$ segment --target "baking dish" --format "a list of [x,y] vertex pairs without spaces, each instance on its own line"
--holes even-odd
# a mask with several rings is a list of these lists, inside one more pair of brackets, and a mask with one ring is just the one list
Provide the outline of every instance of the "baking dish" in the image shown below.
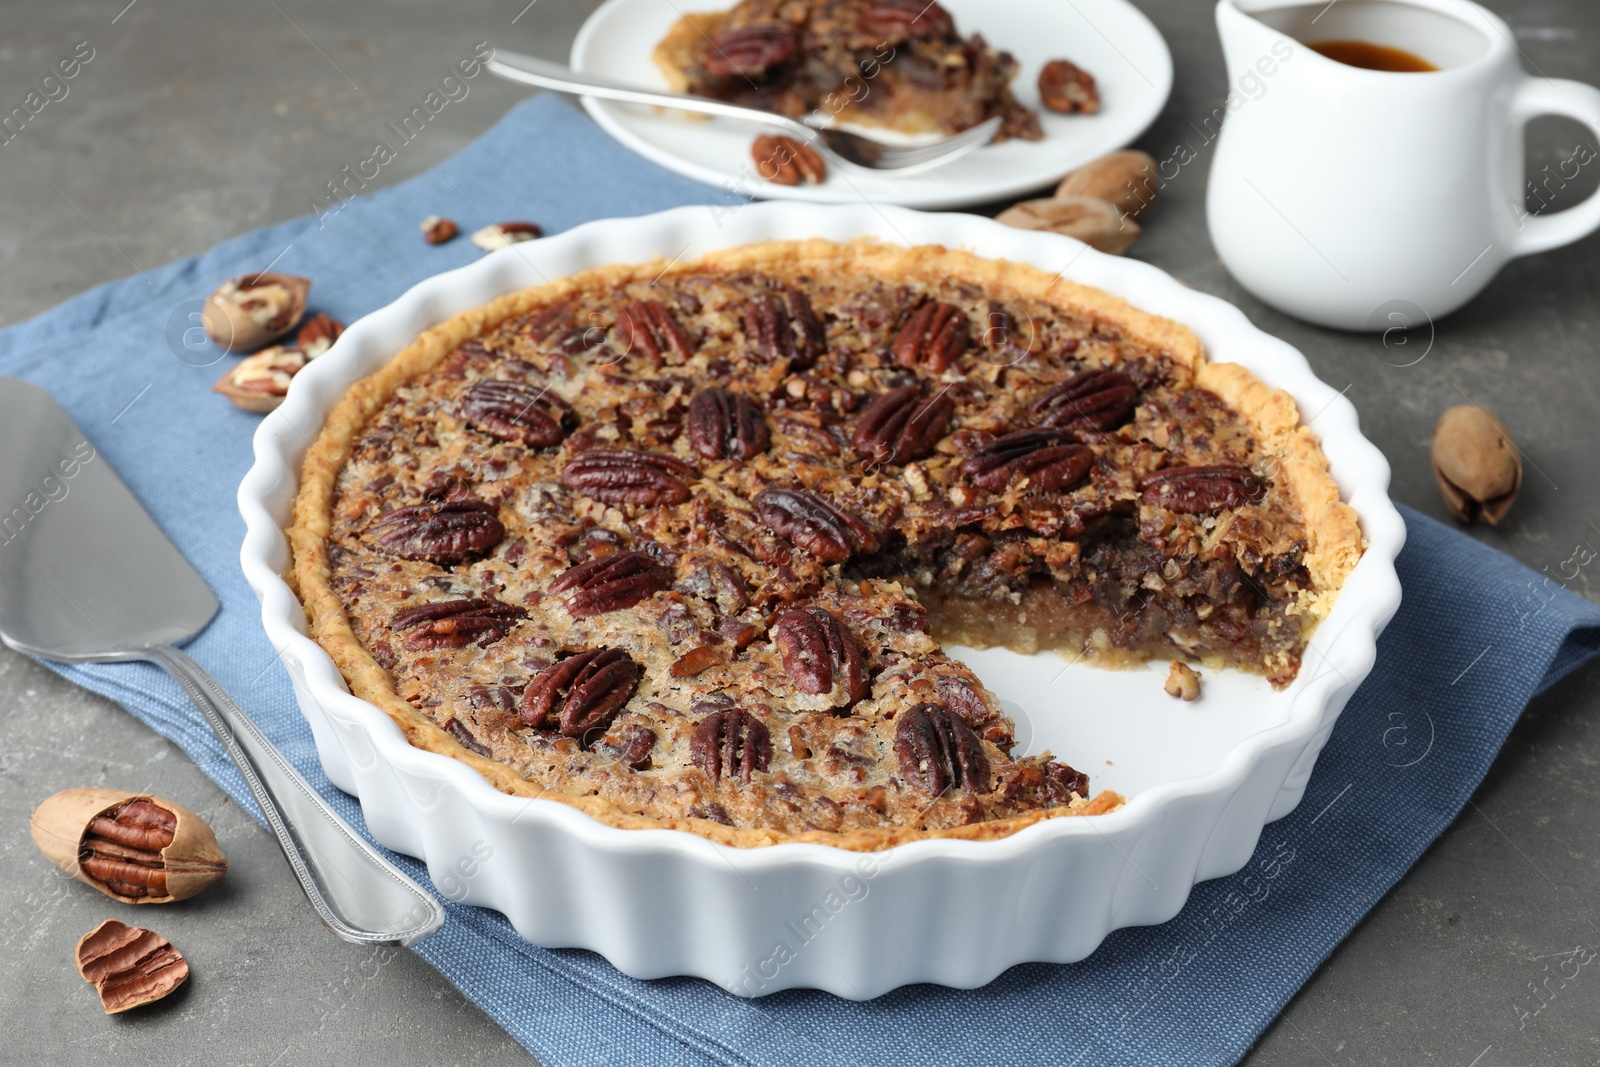
[[[368,826],[381,844],[422,859],[444,896],[502,911],[522,936],[542,946],[590,948],[637,978],[693,974],[745,996],[801,986],[862,999],[914,981],[977,987],[1018,962],[1081,960],[1114,928],[1163,922],[1180,910],[1194,882],[1235,872],[1248,860],[1264,824],[1294,809],[1340,710],[1372,666],[1378,633],[1400,603],[1394,564],[1405,530],[1387,495],[1388,463],[1361,435],[1353,406],[1318,379],[1295,349],[1258,331],[1232,305],[1190,290],[1147,264],[1102,255],[1066,237],[1006,228],[983,218],[863,206],[771,204],[682,208],[640,218],[605,220],[497,252],[469,266],[430,279],[350,327],[333,348],[298,376],[283,407],[264,419],[238,500],[247,526],[241,564],[262,605],[263,626],[285,664],[330,780],[360,799]],[[281,576],[290,562],[284,535],[303,453],[343,391],[440,320],[511,291],[603,264],[688,257],[729,245],[811,237],[944,245],[1030,264],[1108,291],[1193,327],[1214,359],[1238,362],[1293,397],[1323,445],[1341,492],[1359,515],[1369,547],[1308,649],[1299,678],[1278,692],[1257,676],[1208,670],[1204,699],[1190,706],[1162,693],[1159,664],[1135,671],[1101,671],[1047,655],[957,650],[1016,715],[1024,751],[1051,749],[1131,801],[1108,816],[1047,821],[995,841],[921,841],[864,855],[806,843],[737,850],[676,830],[616,830],[564,804],[502,795],[466,764],[412,747],[385,713],[350,694],[332,661],[306,635],[303,611]]]

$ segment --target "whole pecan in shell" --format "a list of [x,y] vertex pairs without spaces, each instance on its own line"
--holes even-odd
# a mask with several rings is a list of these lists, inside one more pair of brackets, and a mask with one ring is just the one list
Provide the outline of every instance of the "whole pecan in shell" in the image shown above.
[[749,460],[766,450],[770,442],[770,433],[762,412],[747,396],[718,387],[709,387],[696,394],[690,401],[686,419],[686,428],[689,441],[694,450],[707,458]]
[[1258,501],[1266,494],[1267,483],[1245,467],[1233,465],[1175,467],[1155,471],[1143,477],[1140,482],[1141,499],[1146,504],[1185,514],[1208,514]]
[[970,323],[965,312],[951,305],[928,299],[915,309],[904,321],[891,344],[891,351],[899,365],[914,368],[923,368],[934,374],[941,374],[956,362],[968,349],[970,341]]
[[967,792],[986,792],[989,787],[989,764],[981,742],[970,726],[958,715],[939,704],[924,701],[902,715],[896,729],[895,750],[904,777],[910,784],[926,793],[937,796],[952,786]]
[[670,584],[669,573],[644,552],[632,551],[592,559],[572,567],[551,582],[549,590],[558,593],[577,590],[568,602],[568,610],[574,618],[585,618],[634,606]]
[[522,382],[498,380],[481,380],[470,385],[462,396],[460,411],[464,421],[493,437],[521,443],[531,448],[545,448],[561,443],[572,420],[570,407],[560,397],[545,389]]
[[821,607],[791,609],[777,619],[772,626],[773,639],[785,670],[801,691],[813,695],[830,694],[838,682],[847,696],[844,707],[850,707],[870,694],[863,657],[859,646],[839,618]]
[[637,688],[641,672],[639,667],[625,651],[607,648],[586,651],[568,657],[539,673],[524,690],[521,715],[526,724],[538,728],[554,724],[564,736],[581,738],[592,730],[607,726],[626,704]]
[[954,32],[954,22],[950,14],[938,3],[927,0],[876,0],[861,14],[857,29],[892,45],[909,40],[924,40],[951,36]]
[[822,325],[806,295],[798,290],[788,290],[781,293],[770,291],[759,293],[751,298],[745,309],[745,331],[760,353],[769,360],[787,359],[792,370],[804,370],[812,367],[824,350],[826,341]]
[[403,643],[407,649],[416,650],[463,647],[474,642],[484,646],[506,635],[527,613],[524,609],[486,596],[421,604],[398,612],[391,621],[391,629],[404,635]]
[[616,322],[618,338],[627,350],[641,352],[656,360],[669,351],[681,361],[689,359],[693,354],[693,346],[688,334],[669,309],[657,301],[647,300],[627,300],[621,305]]
[[947,391],[942,389],[925,398],[919,385],[909,385],[893,389],[881,395],[868,406],[858,421],[852,436],[852,442],[859,455],[878,463],[904,464],[930,455],[948,430],[954,413],[954,404]]
[[678,504],[688,500],[691,492],[678,476],[692,476],[697,473],[691,466],[671,456],[631,450],[597,450],[579,454],[567,463],[560,475],[561,485],[607,503],[649,505]]
[[1047,426],[1068,430],[1087,429],[1106,431],[1121,425],[1133,411],[1138,395],[1137,385],[1127,373],[1107,368],[1097,368],[1083,371],[1045,390],[1030,403],[1030,411]]
[[1000,491],[1019,478],[1026,477],[1033,488],[1049,491],[1070,489],[1086,476],[1093,465],[1093,453],[1088,447],[1073,443],[1062,444],[1066,430],[1023,430],[1002,436],[979,449],[962,461],[960,469],[976,487],[992,491]]
[[377,521],[372,528],[378,548],[400,558],[429,561],[439,564],[456,564],[470,557],[491,551],[503,538],[506,532],[493,505],[474,496],[402,507],[390,512]]
[[797,37],[792,29],[768,24],[743,27],[726,32],[711,40],[701,63],[705,73],[715,78],[759,78],[791,58],[797,47]]
[[767,770],[772,754],[769,728],[749,712],[735,707],[712,712],[697,723],[691,736],[691,755],[697,766],[715,781],[737,776],[742,781],[749,782],[753,773]]
[[769,488],[758,493],[753,501],[759,518],[778,535],[828,563],[842,563],[858,552],[871,553],[879,547],[878,535],[859,518],[847,512],[815,492],[801,489]]

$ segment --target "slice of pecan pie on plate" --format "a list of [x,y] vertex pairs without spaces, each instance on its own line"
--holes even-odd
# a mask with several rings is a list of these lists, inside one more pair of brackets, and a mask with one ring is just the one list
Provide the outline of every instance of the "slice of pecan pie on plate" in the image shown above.
[[563,801],[619,828],[678,828],[741,847],[802,840],[867,851],[927,837],[996,838],[1051,817],[1113,811],[1123,800],[1049,753],[1021,756],[996,698],[946,644],[1052,650],[1112,667],[1170,658],[1249,671],[1285,686],[1363,549],[1361,534],[1293,400],[1234,364],[1209,361],[1188,329],[1034,268],[947,249],[806,241],[729,247],[694,261],[599,268],[510,295],[442,323],[350,390],[307,455],[291,532],[295,579],[316,637],[360,696],[387,711],[414,745],[464,759],[506,792]]

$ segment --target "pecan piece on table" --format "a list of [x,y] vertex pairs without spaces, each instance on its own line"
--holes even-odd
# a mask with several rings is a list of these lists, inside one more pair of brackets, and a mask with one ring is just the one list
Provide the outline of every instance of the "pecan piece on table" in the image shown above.
[[878,535],[866,523],[815,492],[799,489],[769,488],[758,493],[753,501],[758,517],[778,535],[828,563],[842,563],[858,552],[871,553],[879,547]]
[[930,397],[925,397],[919,385],[907,385],[886,392],[871,403],[862,414],[852,435],[852,444],[860,455],[875,462],[887,464],[903,464],[929,456],[947,431],[954,413],[954,404],[947,391],[940,388]]
[[748,784],[753,773],[767,770],[772,754],[769,728],[749,712],[735,707],[712,712],[697,723],[691,736],[691,755],[696,765],[715,781],[736,776]]
[[696,394],[690,401],[686,419],[686,428],[689,441],[694,450],[707,458],[749,460],[767,449],[770,442],[770,432],[761,411],[747,396],[718,387],[709,387]]
[[1142,478],[1139,485],[1144,504],[1163,507],[1175,512],[1189,514],[1207,514],[1261,500],[1267,490],[1267,483],[1245,467],[1229,465],[1175,467],[1155,471]]
[[952,786],[967,792],[986,792],[989,787],[989,764],[981,742],[970,726],[958,715],[938,703],[923,702],[904,713],[896,727],[895,750],[904,777],[910,784],[926,793],[937,796]]
[[497,515],[497,508],[488,502],[472,497],[402,507],[390,512],[377,521],[372,528],[378,548],[401,558],[434,562],[438,564],[457,564],[470,557],[491,551],[503,538],[506,530]]
[[147,929],[128,926],[115,919],[109,919],[79,940],[75,953],[77,967],[82,977],[96,988],[106,1014],[117,1014],[164,998],[183,984],[190,974],[188,962],[167,939]]
[[923,368],[934,374],[941,374],[956,362],[970,345],[970,323],[965,313],[952,305],[931,299],[923,302],[904,320],[891,344],[891,352],[900,365],[913,368]]
[[826,179],[826,165],[822,156],[812,147],[793,137],[782,135],[759,135],[752,144],[751,155],[759,175],[767,181],[784,186],[796,186],[803,181],[818,184]]
[[787,359],[792,370],[805,370],[813,366],[826,347],[823,327],[806,295],[798,290],[788,290],[782,293],[761,292],[751,298],[745,309],[745,331],[760,353],[769,360]]
[[655,360],[660,360],[664,352],[670,352],[681,361],[689,359],[693,354],[693,347],[689,335],[670,310],[661,303],[651,300],[627,300],[622,305],[617,316],[616,325],[619,340],[627,351],[639,351]]
[[565,658],[536,675],[523,692],[522,717],[527,725],[539,728],[555,725],[562,735],[580,738],[594,729],[607,727],[636,691],[641,674],[640,668],[625,651],[607,648],[585,651]]
[[1056,112],[1092,114],[1099,110],[1100,99],[1093,76],[1069,61],[1058,59],[1046,63],[1039,74],[1038,85],[1041,99],[1046,107]]
[[456,718],[452,717],[445,723],[444,728],[456,741],[469,750],[481,756],[488,757],[492,754],[488,747],[479,742],[466,725]]
[[860,31],[880,38],[882,43],[896,45],[909,40],[924,40],[948,37],[954,33],[954,20],[940,4],[926,0],[876,0],[860,16],[857,26]]
[[962,461],[960,469],[976,487],[992,491],[1001,491],[1018,478],[1026,477],[1033,488],[1049,491],[1070,489],[1088,474],[1093,464],[1093,453],[1087,446],[1062,442],[1067,432],[1062,430],[1023,430],[1004,435],[979,449]]
[[777,619],[772,626],[773,639],[785,670],[801,691],[815,696],[831,693],[837,682],[844,689],[847,709],[870,694],[863,657],[859,646],[839,618],[821,607],[791,609]]
[[1107,368],[1084,370],[1064,381],[1046,389],[1030,403],[1029,410],[1047,426],[1067,430],[1089,429],[1107,431],[1120,426],[1133,411],[1139,391],[1132,378],[1124,372]]
[[421,604],[399,611],[391,621],[391,629],[404,635],[403,643],[407,649],[422,650],[445,648],[461,648],[473,642],[485,646],[505,636],[527,613],[524,609],[486,596]]
[[678,477],[698,474],[693,467],[671,456],[632,450],[597,450],[579,454],[567,463],[560,475],[561,485],[607,503],[648,505],[679,504],[689,499],[689,489]]
[[523,444],[531,448],[545,448],[561,443],[573,419],[570,407],[558,396],[549,390],[521,382],[501,380],[482,380],[472,384],[463,393],[460,406],[461,417],[469,424],[493,437]]
[[714,78],[759,78],[790,59],[795,53],[798,42],[794,31],[786,27],[771,25],[754,25],[728,31],[711,40],[700,64],[706,74]]
[[549,590],[558,593],[577,590],[568,602],[568,610],[574,618],[585,618],[631,607],[670,585],[670,577],[666,570],[644,552],[630,551],[589,560],[568,569],[551,582]]

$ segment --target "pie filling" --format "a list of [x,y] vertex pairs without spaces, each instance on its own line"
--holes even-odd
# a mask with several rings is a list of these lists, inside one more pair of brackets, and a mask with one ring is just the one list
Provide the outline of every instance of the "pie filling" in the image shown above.
[[1038,140],[1043,134],[1036,114],[1016,101],[1009,88],[1019,66],[1011,54],[991,48],[979,33],[962,38],[947,10],[928,0],[744,0],[725,12],[685,14],[656,47],[655,60],[675,90],[728,101],[799,118],[818,113],[846,122],[883,126],[909,133],[956,133],[997,115],[1003,119],[999,136]]
[[[348,398],[308,458],[294,532],[298,575],[314,627],[360,695],[386,706],[416,743],[468,759],[506,790],[564,800],[621,826],[673,825],[743,845],[801,838],[872,849],[918,836],[997,836],[1047,816],[1108,811],[1122,802],[1049,754],[1020,756],[995,698],[943,643],[1057,650],[1108,667],[1171,657],[1254,671],[1283,686],[1294,677],[1308,636],[1342,572],[1311,565],[1318,527],[1302,510],[1304,430],[1255,423],[1200,381],[1213,374],[1225,393],[1241,380],[1206,364],[1188,331],[1037,271],[944,251],[811,242],[719,252],[698,263],[606,269],[504,300],[433,331]],[[1316,506],[1343,516],[1318,452],[1309,467],[1331,499]],[[1250,378],[1243,397],[1277,396]]]

